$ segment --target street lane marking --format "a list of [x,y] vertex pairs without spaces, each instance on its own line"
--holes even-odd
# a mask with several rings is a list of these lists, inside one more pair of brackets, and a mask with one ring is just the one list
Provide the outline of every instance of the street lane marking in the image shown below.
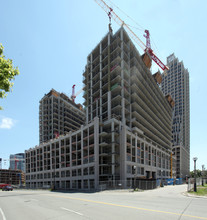
[[167,211],[155,210],[143,208],[130,206],[124,205],[115,204],[111,203],[104,202],[91,200],[79,198],[77,198],[66,196],[53,195],[49,194],[43,194],[46,195],[56,197],[69,199],[82,201],[87,202],[99,204],[109,205],[111,206],[127,208],[139,210],[142,210],[150,212],[162,213],[167,214],[180,216],[182,214],[182,216],[188,217],[191,218],[207,220],[207,217],[202,217],[190,215],[180,213],[168,212]]
[[62,209],[76,214],[83,216],[83,214],[69,209],[63,207],[59,207]]
[[6,218],[4,214],[4,213],[0,207],[0,212],[3,218],[3,220],[6,220]]

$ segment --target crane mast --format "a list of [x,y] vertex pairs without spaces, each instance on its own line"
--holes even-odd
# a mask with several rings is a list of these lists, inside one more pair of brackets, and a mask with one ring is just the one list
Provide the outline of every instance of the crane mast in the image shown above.
[[84,87],[79,90],[79,91],[75,93],[75,85],[76,87],[75,83],[72,87],[72,93],[71,98],[73,102],[75,102],[75,98],[83,91]]
[[75,83],[72,87],[72,94],[71,98],[74,103],[75,101],[75,97],[76,99],[75,92],[75,85],[76,87]]
[[146,38],[146,46],[142,41],[132,30],[114,11],[111,7],[108,6],[104,0],[94,0],[107,14],[109,17],[110,22],[109,27],[111,23],[111,16],[115,22],[120,26],[124,26],[127,31],[128,29],[128,33],[131,38],[147,53],[148,53],[152,60],[164,71],[169,69],[166,65],[162,63],[162,62],[155,54],[151,48],[150,39],[150,35],[148,30],[145,30],[146,35],[144,35]]

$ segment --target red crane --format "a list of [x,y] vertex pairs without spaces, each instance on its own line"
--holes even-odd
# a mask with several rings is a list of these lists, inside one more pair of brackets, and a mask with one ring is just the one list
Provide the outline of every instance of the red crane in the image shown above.
[[165,69],[168,70],[169,68],[167,66],[163,64],[161,60],[156,56],[151,48],[150,38],[150,34],[148,30],[145,30],[146,35],[143,36],[146,38],[146,47],[145,52],[147,52],[155,63],[164,71]]
[[15,170],[17,170],[17,162],[19,162],[18,158],[17,160],[16,158],[16,156],[14,160],[15,162]]
[[72,87],[72,94],[71,98],[74,103],[75,101],[75,97],[76,99],[75,94],[75,85],[76,87],[75,83]]
[[150,35],[148,30],[145,30],[146,35],[144,35],[146,38],[146,46],[142,41],[131,29],[127,24],[125,24],[123,20],[115,13],[113,9],[106,4],[104,0],[95,0],[96,3],[106,12],[109,17],[109,21],[111,22],[111,16],[117,24],[121,26],[124,26],[128,32],[128,33],[133,40],[146,52],[147,52],[154,62],[164,71],[169,69],[166,65],[162,63],[162,62],[155,54],[151,48],[150,39]]
[[72,94],[71,98],[73,102],[75,102],[75,98],[82,92],[84,88],[81,88],[76,94],[75,91],[75,85],[76,87],[75,83],[72,87]]

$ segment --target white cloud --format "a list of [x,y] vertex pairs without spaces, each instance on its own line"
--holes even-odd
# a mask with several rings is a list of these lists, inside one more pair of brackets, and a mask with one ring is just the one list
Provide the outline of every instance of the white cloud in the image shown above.
[[1,119],[0,125],[0,129],[11,129],[14,125],[15,121],[11,118],[9,118],[5,117]]

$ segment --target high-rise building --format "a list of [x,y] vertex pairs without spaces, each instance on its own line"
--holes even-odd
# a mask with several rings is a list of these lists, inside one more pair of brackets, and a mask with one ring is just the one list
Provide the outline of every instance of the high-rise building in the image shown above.
[[[109,161],[120,161],[120,177],[125,179],[131,167],[130,162],[137,162],[135,152],[138,152],[133,147],[138,142],[134,140],[134,144],[131,143],[133,134],[137,133],[144,138],[148,139],[157,144],[170,151],[171,149],[171,107],[159,89],[156,81],[157,77],[153,77],[149,69],[151,66],[151,61],[147,54],[140,56],[133,43],[124,29],[120,28],[114,35],[110,33],[103,38],[102,40],[88,56],[86,68],[84,75],[85,92],[84,96],[85,100],[84,104],[86,107],[86,121],[90,122],[94,117],[98,116],[101,122],[110,121],[111,118],[115,118],[120,121],[123,127],[122,134],[122,139],[119,144],[117,151],[121,151],[121,155],[113,153],[107,156]],[[101,152],[109,148],[115,149],[116,144],[111,141],[116,139],[113,131],[107,142],[107,146],[100,146]],[[146,155],[149,154],[149,157],[159,150],[146,143]],[[144,174],[149,172],[149,176],[153,175],[158,176],[157,169],[155,172],[148,168],[136,165],[138,168],[145,170]],[[111,179],[116,172],[116,164],[112,162],[108,169],[113,172]],[[105,173],[100,173],[100,179],[103,180],[107,179]],[[106,155],[100,155],[99,160],[106,160]],[[102,126],[99,131],[109,130]],[[102,168],[101,164],[99,170],[106,169],[105,164]],[[99,139],[105,140],[104,136]]]
[[84,122],[85,114],[80,104],[76,104],[67,96],[63,93],[60,93],[52,89],[49,93],[44,96],[40,101],[39,112],[39,137],[40,143],[45,142],[60,135],[65,134],[70,131],[74,131],[79,129],[80,127]]
[[169,178],[171,169],[171,157],[172,148],[171,139],[172,105],[170,97],[166,98],[160,89],[158,84],[158,80],[161,76],[159,72],[154,75],[150,72],[151,60],[146,53],[141,56],[126,32],[122,26],[115,34],[110,31],[87,57],[87,62],[84,73],[84,91],[86,118],[85,124],[77,131],[72,131],[61,137],[49,141],[26,151],[26,182],[28,187],[41,187],[45,185],[54,185],[61,188],[80,188],[84,189],[97,188],[107,185],[114,186],[119,183],[124,187],[128,187],[136,183],[135,179],[143,178],[148,179]]
[[173,53],[167,59],[167,64],[169,69],[166,75],[163,74],[162,86],[161,87],[164,94],[170,94],[174,100],[175,104],[173,111],[172,135],[173,150],[177,160],[176,167],[176,173],[177,177],[184,178],[189,175],[190,167],[190,110],[189,95],[190,97],[189,90],[189,74],[188,69],[185,68],[183,62],[178,60]]
[[25,154],[23,153],[16,153],[18,154],[14,154],[10,155],[10,169],[13,170],[23,170],[21,171],[25,172]]

